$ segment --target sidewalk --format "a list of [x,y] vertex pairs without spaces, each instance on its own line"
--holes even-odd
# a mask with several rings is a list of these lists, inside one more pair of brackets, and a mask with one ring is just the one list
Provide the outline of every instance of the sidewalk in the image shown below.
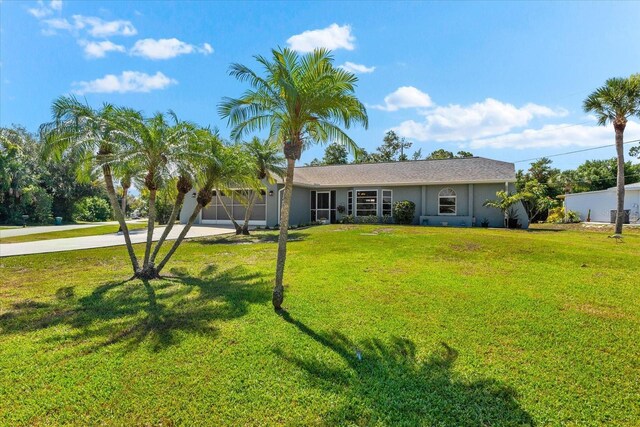
[[[67,251],[125,245],[123,234],[107,234],[103,235],[70,238],[46,240],[31,242],[4,244],[0,243],[0,257]],[[203,237],[231,233],[235,231],[232,227],[216,226],[209,226],[193,225],[185,238]],[[141,243],[146,242],[146,229],[137,229],[130,232],[132,243]],[[176,223],[166,240],[175,240],[182,230],[184,226]],[[154,231],[153,240],[158,241],[165,227],[157,227]],[[58,226],[57,229],[63,226]]]
[[85,224],[77,224],[53,226],[32,226],[24,228],[18,228],[4,229],[0,230],[0,238],[4,238],[18,236],[52,232],[70,230],[87,228],[112,224],[117,225],[117,222],[113,221],[114,222],[100,222]]

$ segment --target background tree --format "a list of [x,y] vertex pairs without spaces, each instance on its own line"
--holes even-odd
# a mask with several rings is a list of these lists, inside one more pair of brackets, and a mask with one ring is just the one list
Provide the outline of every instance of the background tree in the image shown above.
[[348,164],[348,152],[346,148],[343,144],[335,143],[331,143],[326,147],[323,159],[323,164],[328,165],[333,165]]
[[408,141],[403,137],[398,136],[394,131],[390,130],[384,135],[383,144],[379,146],[375,152],[369,155],[369,159],[374,162],[381,162],[404,161],[408,160],[408,156],[405,153],[405,149],[409,149],[412,145],[412,143]]
[[[41,171],[38,161],[39,153],[37,141],[23,128],[14,126],[13,128],[0,128],[0,221],[18,224],[22,224],[22,214],[28,214],[33,221],[34,206],[42,204],[51,206],[50,199],[46,197],[46,193],[34,193],[39,181]],[[23,198],[26,192],[30,193],[29,198]],[[47,217],[51,217],[50,211]]]
[[269,137],[282,144],[287,167],[281,212],[276,273],[272,302],[275,309],[280,310],[284,296],[283,280],[286,258],[286,247],[295,162],[299,159],[304,148],[312,144],[333,141],[344,145],[354,154],[358,146],[337,124],[349,128],[354,124],[369,125],[365,107],[355,96],[356,76],[346,70],[334,67],[332,54],[324,49],[316,49],[311,53],[302,56],[289,49],[273,50],[271,59],[260,56],[254,57],[263,69],[265,75],[260,75],[244,65],[232,64],[229,74],[244,82],[248,82],[252,88],[239,98],[224,98],[219,108],[220,115],[233,126],[232,136],[237,139],[248,133],[265,128],[269,129]]
[[471,157],[475,156],[471,153],[466,151],[458,151],[456,155],[453,152],[442,149],[438,149],[430,153],[425,159],[442,159],[465,158]]
[[585,112],[591,112],[595,114],[599,125],[604,126],[612,122],[615,132],[615,143],[617,155],[617,213],[615,229],[615,234],[621,234],[623,229],[625,188],[624,137],[624,132],[629,117],[640,114],[640,79],[635,78],[612,78],[607,80],[604,86],[597,89],[586,98],[583,104]]
[[430,153],[426,158],[432,160],[437,159],[450,159],[454,158],[454,156],[453,152],[442,149],[438,149]]

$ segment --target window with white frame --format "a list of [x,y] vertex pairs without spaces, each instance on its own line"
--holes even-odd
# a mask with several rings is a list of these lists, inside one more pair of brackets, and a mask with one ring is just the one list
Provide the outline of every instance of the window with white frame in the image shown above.
[[453,189],[449,188],[445,188],[440,191],[438,196],[439,206],[439,215],[456,215],[457,209],[457,198],[456,193]]
[[392,216],[392,211],[393,195],[392,190],[384,190],[383,188],[382,193],[382,216]]
[[348,191],[347,215],[352,215],[353,213],[353,191],[349,190],[351,191]]
[[377,216],[378,214],[377,204],[378,198],[378,194],[377,190],[358,190],[356,193],[356,216]]

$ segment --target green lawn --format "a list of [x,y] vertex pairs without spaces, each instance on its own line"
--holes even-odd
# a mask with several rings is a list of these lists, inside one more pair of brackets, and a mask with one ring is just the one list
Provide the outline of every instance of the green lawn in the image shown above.
[[[111,224],[109,225],[105,225],[83,228],[67,230],[40,233],[17,236],[0,238],[0,243],[18,243],[25,242],[46,240],[66,238],[91,236],[116,233],[119,229],[119,224]],[[137,229],[146,228],[147,224],[145,223],[130,223],[128,226],[129,230],[133,230]]]
[[271,310],[270,294],[276,249],[274,232],[260,232],[249,240],[229,236],[187,242],[178,252],[166,279],[145,284],[126,280],[130,271],[123,247],[0,259],[0,425],[391,425],[563,425],[638,425],[640,418],[640,232],[629,231],[622,244],[608,238],[606,231],[523,231],[413,227],[335,225],[292,231],[286,278],[286,315],[280,316]]

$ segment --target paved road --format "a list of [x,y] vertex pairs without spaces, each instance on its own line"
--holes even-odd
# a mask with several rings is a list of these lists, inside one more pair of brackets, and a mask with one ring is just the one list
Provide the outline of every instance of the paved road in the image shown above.
[[[104,235],[57,239],[18,243],[0,243],[0,257],[76,250],[124,245],[124,237],[120,234],[104,234]],[[215,226],[199,226],[193,225],[187,234],[187,238],[202,237],[224,234],[234,232],[233,227]],[[146,229],[138,229],[130,231],[132,243],[140,243],[146,241]],[[170,233],[167,239],[172,240],[176,239],[184,226],[176,224]],[[154,230],[153,240],[157,241],[160,237],[163,231],[164,227],[159,227]]]
[[58,225],[60,226],[33,226],[24,228],[0,229],[0,238],[4,238],[18,236],[52,232],[70,230],[88,228],[104,225],[113,224],[117,224],[117,222],[101,222],[86,224]]

